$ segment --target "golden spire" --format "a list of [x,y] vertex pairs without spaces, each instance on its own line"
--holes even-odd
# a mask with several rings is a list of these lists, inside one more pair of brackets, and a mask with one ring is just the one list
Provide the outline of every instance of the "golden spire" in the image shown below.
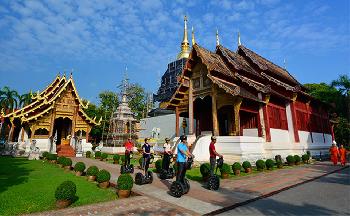
[[194,32],[194,28],[192,25],[192,46],[196,44],[195,39]]
[[218,28],[216,31],[216,46],[219,46],[220,44],[219,37]]
[[181,52],[178,54],[177,59],[187,58],[189,57],[190,49],[189,51],[189,46],[187,30],[187,16],[185,16],[184,19],[184,33],[183,40],[181,44]]
[[238,30],[238,46],[242,45],[241,44],[240,36],[240,32]]

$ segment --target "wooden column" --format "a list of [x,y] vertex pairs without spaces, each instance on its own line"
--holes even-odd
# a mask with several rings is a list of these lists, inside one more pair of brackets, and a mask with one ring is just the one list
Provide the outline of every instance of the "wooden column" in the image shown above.
[[308,101],[306,104],[307,112],[307,122],[308,128],[310,135],[312,143],[313,143],[313,138],[311,126],[311,117],[310,106],[310,102],[312,101]]
[[240,136],[240,114],[239,116],[240,107],[242,102],[242,98],[238,97],[236,97],[234,103],[234,135],[236,136]]
[[296,112],[295,106],[296,96],[297,98],[296,94],[292,96],[294,97],[293,98],[291,103],[290,104],[291,113],[293,126],[294,134],[294,139],[296,143],[300,142],[298,131],[298,127],[297,123]]
[[54,135],[54,130],[53,132],[54,128],[54,124],[56,113],[56,111],[54,110],[52,111],[51,122],[49,136],[50,137]]
[[194,118],[193,101],[193,90],[192,81],[190,78],[189,83],[189,134],[191,135],[193,134],[194,124]]
[[266,105],[264,106],[263,107],[263,114],[265,126],[266,140],[266,142],[271,142],[271,138],[270,127],[269,120],[268,111],[267,107],[269,102],[270,97],[271,96],[267,95],[264,100],[265,100]]
[[178,118],[180,117],[179,114],[180,116],[179,109],[178,107],[175,108],[176,120],[176,128],[175,129],[176,137],[179,137],[180,136],[179,123],[180,119]]
[[212,87],[212,91],[211,95],[212,99],[212,113],[213,129],[213,134],[214,136],[218,136],[219,134],[218,120],[217,115],[217,93],[215,84],[213,82]]
[[333,142],[335,140],[334,129],[334,124],[331,124],[330,127],[332,139]]

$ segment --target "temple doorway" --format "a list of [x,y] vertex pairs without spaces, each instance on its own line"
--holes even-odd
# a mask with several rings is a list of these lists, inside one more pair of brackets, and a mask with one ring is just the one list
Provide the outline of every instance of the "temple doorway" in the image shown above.
[[202,132],[208,132],[213,130],[212,117],[212,100],[210,96],[207,96],[202,99],[201,98],[197,98],[194,102],[194,118],[196,122],[195,125],[196,125],[196,129],[195,131],[197,136],[202,134]]
[[72,127],[72,120],[66,117],[65,118],[61,117],[58,118],[54,120],[54,127],[53,136],[55,136],[57,132],[57,139],[56,144],[58,145],[62,144],[65,145],[69,145],[70,143]]
[[217,113],[218,117],[219,129],[219,135],[222,136],[227,136],[232,135],[233,130],[234,114],[234,107],[230,105],[227,105],[220,108]]

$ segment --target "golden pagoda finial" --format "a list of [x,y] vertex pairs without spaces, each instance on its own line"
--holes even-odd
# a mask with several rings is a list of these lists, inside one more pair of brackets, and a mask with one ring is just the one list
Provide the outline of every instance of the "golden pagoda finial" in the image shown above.
[[217,28],[216,33],[216,46],[219,46],[220,44],[219,37],[219,33]]
[[185,14],[184,21],[184,33],[183,40],[181,44],[181,52],[178,54],[177,59],[188,58],[190,52],[189,47],[188,37],[187,30],[187,17]]
[[238,30],[238,46],[242,45],[241,44],[240,36],[240,32]]
[[192,25],[192,46],[196,44],[195,39],[194,32],[194,28]]

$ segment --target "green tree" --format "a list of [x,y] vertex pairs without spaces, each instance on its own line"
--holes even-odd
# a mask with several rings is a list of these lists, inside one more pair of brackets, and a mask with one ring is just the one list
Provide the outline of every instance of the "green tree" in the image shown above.
[[333,81],[332,81],[331,85],[332,87],[336,87],[343,96],[344,94],[345,100],[345,105],[347,120],[350,121],[350,80],[348,76],[346,75],[340,75],[338,79]]
[[340,116],[337,120],[338,123],[335,125],[334,129],[335,139],[338,145],[341,144],[342,144],[349,147],[350,145],[350,125],[349,121],[346,120],[348,119],[341,117]]
[[0,106],[3,108],[12,110],[18,107],[18,103],[19,95],[17,91],[13,90],[11,90],[7,85],[0,90]]
[[31,95],[30,93],[25,93],[27,94],[23,94],[19,96],[19,107],[23,107],[31,103],[32,100]]
[[136,117],[138,120],[145,116],[147,99],[147,96],[143,87],[142,87],[138,84],[132,84],[127,88],[128,102],[129,107],[131,108],[132,112],[134,112]]

